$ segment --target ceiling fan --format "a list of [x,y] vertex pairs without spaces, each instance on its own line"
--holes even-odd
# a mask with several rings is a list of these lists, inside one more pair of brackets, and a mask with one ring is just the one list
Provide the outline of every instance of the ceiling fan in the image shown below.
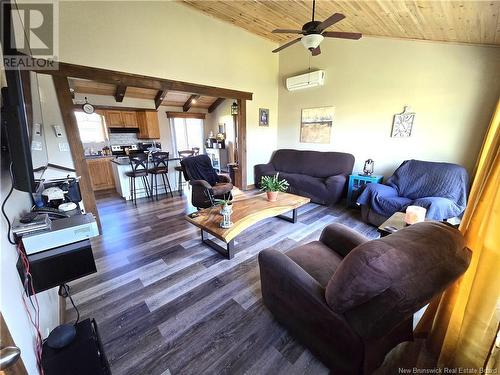
[[284,29],[276,29],[271,32],[274,33],[302,34],[303,36],[286,43],[271,52],[275,53],[278,52],[300,41],[301,41],[305,48],[309,50],[313,56],[319,55],[321,51],[319,46],[325,37],[359,40],[363,35],[360,33],[346,32],[324,31],[329,27],[345,18],[344,14],[336,13],[334,14],[322,22],[315,20],[315,0],[313,0],[312,13],[312,20],[306,23],[302,26],[302,30]]

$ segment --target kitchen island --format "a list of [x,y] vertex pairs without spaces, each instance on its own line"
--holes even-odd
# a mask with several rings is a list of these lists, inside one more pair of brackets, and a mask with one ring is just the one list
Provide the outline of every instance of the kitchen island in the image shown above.
[[[128,157],[117,157],[111,161],[117,193],[126,200],[131,200],[132,198],[130,190],[130,178],[126,176],[126,172],[130,172],[132,169]],[[177,178],[177,174],[174,168],[178,163],[179,158],[169,159],[169,171],[168,176],[172,189],[174,189],[178,186],[176,178]],[[135,182],[137,198],[147,197],[147,193],[146,189],[141,178],[136,178]],[[158,182],[158,190],[160,194],[164,194],[165,192],[163,181],[159,175]],[[148,177],[148,182],[152,187],[151,176],[150,174]]]

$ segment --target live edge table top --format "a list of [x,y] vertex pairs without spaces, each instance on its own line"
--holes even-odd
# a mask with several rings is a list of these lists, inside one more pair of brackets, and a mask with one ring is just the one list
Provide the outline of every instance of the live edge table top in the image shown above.
[[228,229],[224,229],[219,226],[222,219],[220,212],[222,207],[220,205],[198,211],[199,216],[192,218],[186,215],[186,220],[206,232],[227,243],[234,239],[239,234],[254,224],[267,218],[274,217],[295,209],[310,202],[309,198],[298,196],[293,194],[279,192],[277,201],[273,202],[268,201],[265,193],[254,195],[245,195],[237,196],[232,202],[232,211],[231,220],[233,223],[232,227]]

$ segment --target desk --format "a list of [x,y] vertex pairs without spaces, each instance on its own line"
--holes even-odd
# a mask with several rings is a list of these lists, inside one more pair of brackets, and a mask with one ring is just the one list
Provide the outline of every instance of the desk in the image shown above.
[[104,352],[97,328],[95,320],[86,319],[78,323],[76,327],[76,336],[74,341],[66,347],[61,349],[53,349],[48,347],[46,343],[43,345],[42,364],[46,375],[111,375],[109,365]]

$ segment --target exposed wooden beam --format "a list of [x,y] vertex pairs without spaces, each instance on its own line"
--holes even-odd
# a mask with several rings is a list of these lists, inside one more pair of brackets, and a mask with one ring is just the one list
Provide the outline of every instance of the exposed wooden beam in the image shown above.
[[204,113],[196,113],[192,112],[188,113],[184,112],[179,112],[167,111],[167,117],[170,118],[191,118],[204,119],[206,118],[206,114]]
[[165,98],[168,91],[167,89],[162,89],[164,90],[158,90],[154,100],[155,102],[155,107],[157,110],[162,103]]
[[117,102],[122,102],[125,96],[126,90],[127,90],[127,86],[123,85],[118,85],[116,89],[115,96],[116,103]]
[[190,109],[192,105],[200,96],[201,95],[193,94],[188,99],[184,104],[183,107],[183,111],[186,112]]
[[195,93],[205,96],[218,97],[222,97],[232,99],[237,99],[252,100],[252,93],[235,90],[171,80],[104,69],[59,62],[57,70],[50,70],[38,67],[50,66],[50,64],[42,59],[34,59],[33,68],[30,70],[43,74],[66,77],[86,79],[98,82],[127,86],[159,90],[165,90]]
[[219,97],[212,103],[208,109],[208,112],[211,113],[226,99],[224,98]]
[[97,212],[96,202],[91,182],[88,168],[86,160],[84,156],[84,149],[81,141],[77,122],[74,111],[74,106],[72,101],[68,79],[65,77],[54,75],[53,80],[62,117],[76,173],[80,178],[80,187],[82,198],[86,211],[92,213],[95,217],[100,230],[101,228],[98,211]]
[[[98,105],[93,105],[95,109],[106,110],[137,111],[143,111],[148,110],[150,111],[154,109],[152,108],[137,107],[119,106]],[[81,104],[74,104],[74,110],[77,111],[83,111],[82,106]]]

